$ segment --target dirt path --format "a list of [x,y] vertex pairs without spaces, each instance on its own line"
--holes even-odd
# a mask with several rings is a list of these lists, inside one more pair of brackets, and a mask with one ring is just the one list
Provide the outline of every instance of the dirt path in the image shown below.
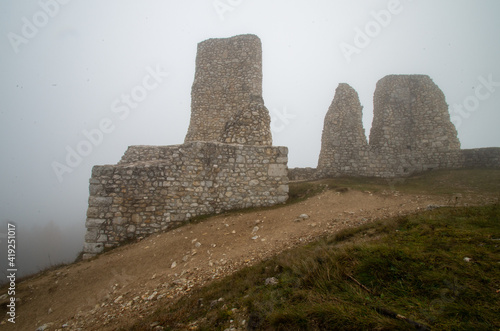
[[[380,218],[413,212],[424,209],[429,205],[442,205],[450,202],[444,197],[437,197],[395,194],[372,194],[368,192],[349,191],[344,193],[328,191],[303,202],[275,209],[241,214],[219,215],[197,224],[188,225],[167,233],[152,236],[140,242],[116,249],[90,261],[85,261],[56,270],[18,284],[17,298],[19,299],[16,324],[2,322],[1,329],[10,330],[34,330],[44,325],[50,330],[62,329],[67,330],[110,330],[127,325],[197,287],[203,285],[212,280],[221,278],[247,265],[251,265],[284,250],[309,241],[326,233],[333,233],[344,228],[354,226]],[[308,219],[297,221],[300,214],[308,214]]]

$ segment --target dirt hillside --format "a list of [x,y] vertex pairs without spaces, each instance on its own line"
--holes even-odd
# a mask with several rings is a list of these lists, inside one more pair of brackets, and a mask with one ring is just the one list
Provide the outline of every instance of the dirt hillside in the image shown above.
[[197,224],[190,224],[170,232],[152,236],[139,242],[118,248],[89,261],[84,261],[42,274],[17,284],[18,303],[16,325],[2,321],[0,328],[6,330],[58,330],[111,330],[126,326],[197,287],[229,274],[241,268],[271,256],[283,250],[309,241],[326,233],[331,233],[380,218],[415,212],[426,208],[430,205],[445,205],[450,203],[450,197],[402,194],[391,192],[372,193],[349,190],[343,193],[330,190],[305,201],[272,209],[242,213],[233,213],[211,217]]

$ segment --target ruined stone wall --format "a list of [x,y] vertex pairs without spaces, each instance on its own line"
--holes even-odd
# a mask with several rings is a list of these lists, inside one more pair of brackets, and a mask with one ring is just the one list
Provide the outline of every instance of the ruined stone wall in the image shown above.
[[391,75],[383,78],[377,83],[374,99],[374,115],[369,143],[367,146],[362,126],[361,106],[356,92],[346,84],[339,84],[332,105],[326,114],[322,140],[322,147],[318,163],[318,175],[323,177],[348,175],[355,176],[397,177],[431,169],[448,168],[459,168],[464,165],[456,130],[451,121],[443,92],[425,75]]
[[288,151],[286,147],[232,145],[206,142],[193,142],[175,146],[130,146],[118,165],[94,166],[90,183],[90,193],[86,224],[87,230],[84,249],[87,258],[101,252],[106,247],[112,247],[127,239],[134,239],[174,227],[195,216],[216,213],[231,209],[274,205],[285,202],[288,197],[287,157]]
[[495,147],[493,148],[486,148],[470,149],[466,149],[461,151],[462,167],[467,168],[500,168],[500,148]]
[[318,173],[317,168],[308,167],[304,168],[297,167],[295,168],[289,168],[288,173],[288,177],[290,181],[294,181],[313,180],[321,177]]
[[[434,163],[428,162],[425,165],[421,164],[417,164],[417,160],[413,163],[400,163],[401,169],[396,173],[387,171],[384,167],[380,166],[380,172],[374,171],[375,167],[371,167],[370,171],[361,173],[357,176],[378,177],[383,177],[387,178],[396,177],[403,177],[415,173],[437,169],[483,169],[487,168],[492,169],[500,169],[500,147],[492,147],[488,148],[467,149],[445,153],[434,153]],[[315,168],[306,167],[308,168],[289,168],[288,176],[290,181],[309,181],[327,177],[336,177],[333,175],[326,175]],[[369,164],[376,164],[381,161],[375,160]],[[430,155],[427,160],[431,159]]]
[[329,108],[324,120],[324,126],[322,135],[321,150],[318,165],[318,172],[320,176],[356,175],[366,170],[368,159],[368,146],[362,123],[362,109],[357,92],[348,84],[342,83],[337,87],[333,101]]
[[198,44],[195,77],[192,89],[191,119],[185,142],[196,141],[216,141],[233,144],[264,145],[272,145],[272,139],[270,129],[270,117],[262,97],[262,48],[260,39],[254,35],[241,35],[236,37],[217,39],[209,39]]
[[127,239],[140,238],[152,233],[169,229],[198,215],[210,214],[232,209],[267,206],[285,202],[288,198],[287,147],[271,147],[270,118],[262,98],[262,63],[261,44],[259,38],[250,34],[224,39],[210,39],[199,44],[196,62],[196,72],[192,90],[192,114],[189,129],[184,144],[173,146],[131,146],[117,165],[94,166],[90,183],[90,194],[87,215],[84,257],[88,258],[103,251],[104,247],[112,247]]
[[375,164],[385,165],[385,172],[400,175],[409,172],[421,171],[427,168],[439,168],[450,167],[460,161],[456,158],[460,149],[460,143],[457,137],[457,131],[451,122],[447,104],[443,93],[435,83],[427,75],[390,75],[381,79],[377,84],[374,96],[374,115],[370,137],[370,149]]

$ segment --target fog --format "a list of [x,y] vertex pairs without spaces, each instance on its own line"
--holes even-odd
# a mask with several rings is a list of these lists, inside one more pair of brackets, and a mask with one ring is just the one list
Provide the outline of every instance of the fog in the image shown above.
[[[377,81],[388,74],[428,74],[443,91],[463,148],[498,146],[500,141],[500,76],[499,1],[421,0],[310,1],[276,0],[194,0],[187,1],[159,0],[85,0],[9,0],[0,2],[0,119],[0,188],[0,234],[7,232],[7,221],[17,224],[19,274],[35,272],[48,265],[74,259],[82,247],[88,195],[88,183],[93,165],[116,164],[129,145],[169,145],[182,143],[189,124],[191,86],[194,76],[197,43],[209,38],[218,38],[250,33],[258,35],[263,43],[263,96],[272,118],[273,145],[289,146],[289,167],[315,167],[318,159],[324,117],[339,83],[349,83],[359,94],[363,109],[363,124],[368,137],[373,115],[373,95]],[[145,94],[126,101],[146,80],[155,84]],[[6,261],[5,237],[0,235],[2,264]]]

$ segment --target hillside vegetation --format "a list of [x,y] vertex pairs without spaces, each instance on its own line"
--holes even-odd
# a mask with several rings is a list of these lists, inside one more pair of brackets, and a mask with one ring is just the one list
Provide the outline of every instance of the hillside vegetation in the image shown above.
[[385,220],[343,231],[333,236],[325,237],[306,246],[287,251],[208,286],[204,287],[185,297],[170,307],[160,309],[147,319],[136,324],[132,330],[147,330],[152,325],[161,325],[168,329],[196,328],[200,330],[223,330],[231,327],[252,329],[300,330],[337,329],[348,330],[371,329],[438,329],[443,330],[472,329],[495,330],[500,327],[500,205],[482,207],[458,208],[445,208],[410,216]]
[[[27,278],[16,280],[16,324],[8,323],[5,317],[0,322],[2,330],[223,330],[422,329],[471,329],[498,330],[500,326],[500,228],[500,170],[484,169],[449,171],[433,171],[403,179],[357,178],[340,178],[290,183],[290,200],[284,205],[233,211],[217,215],[200,217],[172,231],[153,235],[140,241],[127,243],[91,259],[53,268]],[[8,296],[0,305],[0,312],[6,313]],[[8,288],[4,286],[0,292],[3,298]]]
[[[390,218],[342,231],[332,236],[326,236],[308,245],[287,251],[208,286],[200,289],[169,307],[161,308],[145,320],[135,324],[132,330],[142,330],[161,325],[167,330],[179,329],[222,330],[229,328],[257,330],[264,329],[291,330],[341,329],[345,330],[372,329],[499,329],[500,322],[500,205],[496,204],[480,207],[440,208],[410,216]],[[450,195],[450,204],[458,204],[463,195],[474,193],[476,197],[500,193],[500,170],[458,170],[430,172],[404,179],[340,178],[290,184],[290,203],[301,201],[327,190],[341,191],[346,188],[371,192],[397,191],[412,194]]]

